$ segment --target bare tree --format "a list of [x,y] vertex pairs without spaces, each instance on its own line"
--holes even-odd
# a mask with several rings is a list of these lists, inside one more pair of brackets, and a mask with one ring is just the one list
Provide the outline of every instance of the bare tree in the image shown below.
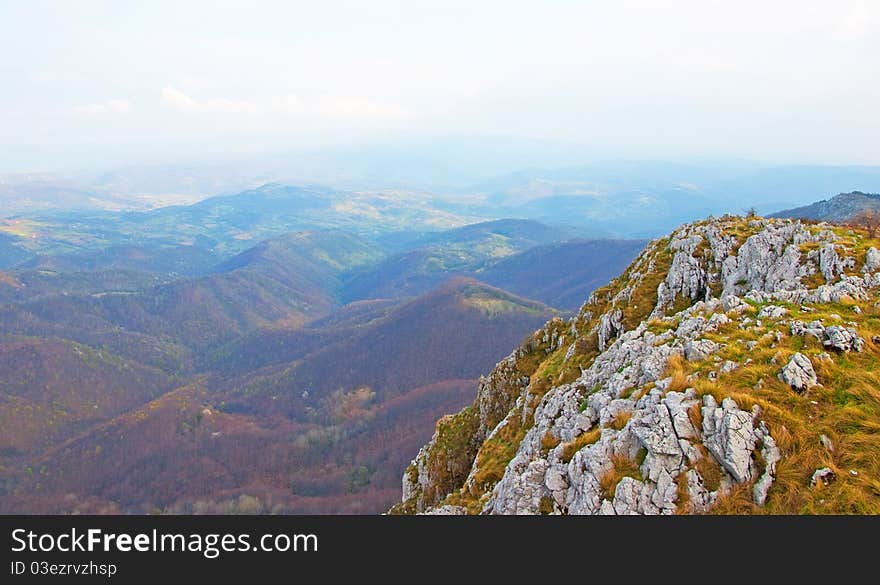
[[867,231],[868,237],[875,238],[880,227],[880,213],[874,209],[869,208],[861,211],[854,215],[851,220],[851,223],[855,225],[863,228]]

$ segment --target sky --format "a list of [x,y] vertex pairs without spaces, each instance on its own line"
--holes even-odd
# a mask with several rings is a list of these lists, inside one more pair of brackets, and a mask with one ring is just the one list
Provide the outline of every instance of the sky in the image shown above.
[[508,143],[569,145],[586,158],[674,159],[692,157],[727,157],[781,163],[880,164],[880,3],[869,1],[626,1],[360,1],[167,1],[136,2],[0,0],[0,173],[141,162],[168,162],[193,156],[204,160],[310,148],[487,136]]

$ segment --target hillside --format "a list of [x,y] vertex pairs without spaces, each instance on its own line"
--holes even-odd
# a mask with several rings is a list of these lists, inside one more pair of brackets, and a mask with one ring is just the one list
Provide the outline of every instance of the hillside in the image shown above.
[[26,250],[17,245],[17,238],[0,232],[0,270],[4,270],[12,267],[32,257]]
[[437,286],[452,276],[465,276],[475,271],[478,267],[528,250],[536,246],[558,242],[575,237],[576,231],[553,227],[535,221],[505,219],[473,224],[453,229],[436,232],[400,232],[383,235],[376,240],[392,254],[379,263],[356,270],[347,276],[341,295],[344,301],[420,295]]
[[573,311],[579,308],[588,294],[605,284],[624,269],[644,247],[646,242],[642,240],[573,240],[566,242],[535,247],[516,255],[505,258],[474,271],[474,277],[498,287],[545,303],[552,306]]
[[342,301],[417,296],[437,286],[452,276],[472,277],[556,307],[574,310],[579,307],[585,296],[623,269],[645,244],[643,240],[588,240],[572,239],[576,232],[527,220],[498,220],[435,233],[401,234],[380,238],[378,243],[392,249],[401,247],[406,250],[391,255],[379,262],[351,272],[345,279],[341,292]]
[[[338,304],[334,294],[344,272],[360,264],[373,261],[382,255],[374,245],[353,235],[334,230],[291,234],[268,240],[231,259],[207,276],[184,279],[162,278],[145,273],[135,273],[126,285],[125,274],[117,271],[54,274],[46,271],[9,272],[0,283],[0,296],[17,304],[0,308],[0,319],[5,331],[30,336],[55,335],[88,343],[97,336],[135,333],[203,352],[263,327],[273,326],[298,327],[310,320],[327,316]],[[160,283],[149,286],[131,286],[134,282],[147,285],[158,278]],[[100,293],[88,289],[102,285],[108,285]],[[20,286],[35,282],[36,286]]]
[[[553,310],[543,305],[469,279],[454,279],[435,290],[393,310],[369,324],[331,330],[332,338],[327,340],[325,329],[314,332],[322,343],[312,343],[305,338],[309,332],[291,332],[297,343],[286,342],[275,333],[268,332],[271,343],[257,340],[247,346],[267,347],[267,354],[252,372],[230,384],[235,390],[228,400],[230,407],[276,412],[283,408],[291,418],[305,417],[311,409],[320,409],[322,402],[331,399],[334,392],[352,392],[363,387],[370,388],[380,402],[390,399],[412,388],[447,379],[474,379],[484,370],[479,365],[494,363],[504,352],[505,342],[517,343],[526,332],[533,331],[554,314]],[[234,363],[242,359],[232,351],[224,355],[223,361]],[[292,387],[300,389],[296,394],[286,390]],[[288,348],[275,354],[273,348]],[[248,351],[248,347],[238,345],[239,350]]]
[[422,448],[403,476],[403,498],[393,512],[521,514],[832,513],[880,513],[880,396],[877,366],[880,355],[880,311],[876,290],[880,285],[880,243],[860,231],[826,224],[803,224],[798,221],[727,216],[684,226],[649,245],[620,277],[595,292],[571,321],[551,320],[482,379],[475,403],[438,421],[433,439]]
[[803,219],[841,223],[845,223],[851,220],[860,212],[867,210],[880,211],[880,194],[864,193],[855,191],[850,193],[841,193],[829,199],[820,201],[806,206],[780,211],[771,215],[771,217]]
[[36,206],[13,215],[0,213],[0,234],[14,237],[12,244],[26,253],[43,256],[78,255],[87,257],[112,245],[132,246],[150,251],[169,249],[180,251],[182,265],[187,266],[186,248],[200,248],[195,253],[208,253],[226,258],[246,250],[264,240],[292,232],[341,229],[367,238],[395,231],[408,230],[434,232],[484,220],[488,218],[444,210],[429,193],[406,191],[352,192],[317,186],[294,186],[269,183],[257,188],[233,194],[211,197],[190,205],[173,205],[146,211],[112,211],[93,207],[49,209]]
[[582,235],[582,231],[558,226],[551,226],[537,221],[524,219],[500,219],[470,224],[456,228],[433,232],[403,231],[384,234],[378,238],[378,242],[390,251],[397,252],[431,246],[471,244],[477,246],[491,244],[487,249],[500,249],[494,255],[499,256],[504,255],[505,250],[521,250],[540,245],[572,239]]
[[63,340],[20,338],[0,338],[0,452],[4,459],[0,460],[0,469],[12,459],[35,453],[125,411],[142,405],[173,388],[173,380],[160,371],[106,352]]
[[133,403],[131,408],[51,444],[12,461],[17,471],[8,470],[9,492],[0,502],[0,510],[71,511],[65,493],[94,497],[79,510],[88,511],[115,509],[140,512],[272,511],[290,513],[374,513],[387,508],[398,496],[400,475],[415,449],[429,439],[437,414],[460,408],[473,398],[478,373],[492,366],[508,348],[554,315],[549,308],[473,280],[458,279],[404,305],[381,303],[352,306],[328,320],[297,331],[275,329],[253,334],[222,349],[208,367],[217,375],[201,376],[172,391]]
[[37,270],[59,272],[110,271],[114,270],[162,273],[184,276],[202,276],[208,274],[218,261],[216,256],[203,247],[190,245],[168,246],[141,246],[117,244],[96,250],[88,249],[61,254],[39,255],[17,263],[14,267],[19,270]]

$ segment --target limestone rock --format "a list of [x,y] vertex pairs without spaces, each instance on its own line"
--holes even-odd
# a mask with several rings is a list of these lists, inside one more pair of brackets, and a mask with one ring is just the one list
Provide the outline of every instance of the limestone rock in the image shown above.
[[808,357],[798,351],[792,356],[787,364],[782,370],[779,376],[781,381],[789,385],[797,392],[801,393],[817,385],[818,381],[816,374]]
[[786,308],[774,305],[769,305],[763,308],[762,308],[758,315],[758,319],[768,319],[775,320],[781,318],[789,312]]
[[764,471],[760,478],[756,481],[753,487],[753,497],[756,504],[760,506],[764,505],[768,496],[769,490],[775,478],[776,472],[776,466],[781,459],[781,452],[766,426],[762,421],[756,432],[759,438],[762,443],[761,452],[762,457],[765,463]]
[[845,263],[841,259],[836,250],[834,244],[829,243],[820,249],[819,258],[820,270],[826,281],[830,283],[838,276],[844,274]]
[[716,352],[719,348],[718,344],[709,340],[703,339],[696,341],[689,341],[686,346],[685,353],[686,359],[690,361],[697,361],[705,359],[711,354]]
[[866,259],[865,264],[862,271],[868,273],[872,272],[876,272],[880,267],[880,251],[873,247],[869,247],[866,253]]
[[598,346],[600,351],[604,351],[608,346],[610,341],[616,337],[621,332],[623,328],[621,320],[623,314],[619,309],[609,314],[605,314],[600,318],[600,322],[598,328]]
[[733,477],[739,483],[753,479],[754,465],[752,459],[752,453],[759,438],[754,431],[752,415],[739,409],[732,399],[726,397],[720,408],[710,394],[704,398],[704,405],[702,409],[703,423],[703,444],[715,458]]
[[824,340],[825,334],[825,328],[820,321],[814,321],[807,323],[798,320],[794,320],[789,323],[791,335],[796,336],[804,336],[809,335],[820,341]]
[[444,505],[439,507],[429,509],[424,512],[425,515],[435,515],[439,516],[448,515],[467,515],[467,510],[462,506]]
[[863,350],[864,341],[858,336],[858,332],[853,328],[845,328],[837,325],[826,328],[824,332],[825,336],[823,343],[826,347],[833,348],[844,352],[855,351],[859,352]]
[[811,478],[810,486],[814,488],[820,484],[826,486],[836,479],[836,476],[833,470],[827,467],[824,467],[816,470],[812,475]]

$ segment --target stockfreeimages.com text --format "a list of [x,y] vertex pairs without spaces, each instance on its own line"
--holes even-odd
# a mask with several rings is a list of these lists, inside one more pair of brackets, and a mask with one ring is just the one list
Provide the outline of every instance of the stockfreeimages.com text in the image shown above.
[[250,534],[194,534],[165,533],[155,529],[148,533],[133,534],[105,532],[100,529],[90,529],[83,531],[74,528],[67,532],[59,534],[37,533],[23,529],[12,530],[13,547],[11,552],[91,552],[100,551],[108,553],[117,552],[198,552],[210,559],[216,558],[225,552],[317,552],[319,538],[314,534],[266,534],[254,539]]

